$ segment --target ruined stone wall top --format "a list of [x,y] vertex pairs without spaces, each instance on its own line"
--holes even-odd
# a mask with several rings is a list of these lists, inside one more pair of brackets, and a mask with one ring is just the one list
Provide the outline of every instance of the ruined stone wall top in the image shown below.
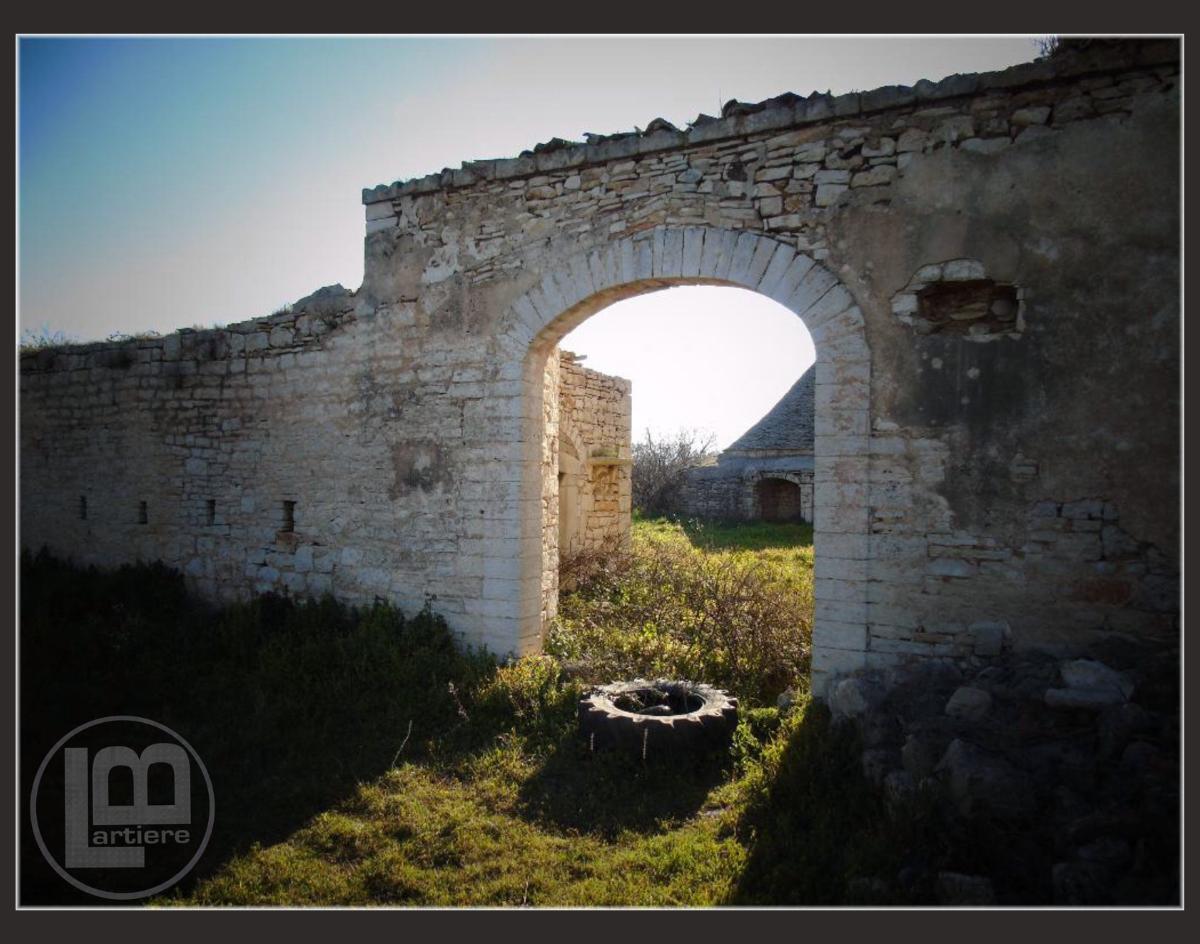
[[970,96],[1009,92],[1025,87],[1061,83],[1093,74],[1113,73],[1180,61],[1180,44],[1172,38],[1102,44],[992,72],[953,75],[937,81],[923,79],[911,86],[893,85],[835,96],[827,92],[802,97],[790,92],[758,103],[727,102],[720,118],[700,114],[684,131],[659,118],[649,123],[645,130],[607,135],[588,134],[586,143],[555,138],[513,158],[475,160],[425,176],[362,189],[362,202],[367,206],[401,197],[469,187],[485,181],[512,179],[628,158],[767,131],[797,128],[838,119],[864,116]]
[[[558,141],[510,161],[473,162],[467,168],[367,191],[363,308],[399,305],[436,285],[446,318],[455,317],[452,285],[504,284],[545,268],[547,250],[556,257],[553,277],[541,288],[548,299],[561,294],[559,282],[584,285],[612,284],[586,252],[619,239],[671,226],[766,234],[821,263],[829,257],[831,230],[860,208],[887,208],[895,198],[918,198],[927,211],[937,204],[926,156],[962,154],[964,164],[997,160],[1010,148],[1034,158],[1071,129],[1101,119],[1113,130],[1178,94],[1178,43],[1131,41],[986,74],[841,96],[783,96],[758,105],[729,104],[724,119],[698,120],[685,132],[655,120],[645,132],[576,145]],[[690,257],[676,275],[699,278],[705,259]],[[679,257],[682,247],[664,247],[671,259]],[[716,239],[708,263],[721,254]]]
[[125,369],[135,364],[162,361],[205,362],[296,353],[316,345],[324,335],[353,321],[355,317],[355,294],[339,284],[323,288],[273,314],[217,327],[201,329],[185,328],[165,335],[121,336],[98,341],[59,344],[20,352],[19,371],[28,374],[87,369]]

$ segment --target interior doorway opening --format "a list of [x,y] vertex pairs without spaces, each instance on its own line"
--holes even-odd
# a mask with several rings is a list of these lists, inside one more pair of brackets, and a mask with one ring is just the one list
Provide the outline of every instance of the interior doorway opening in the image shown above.
[[782,479],[761,479],[755,487],[755,496],[758,509],[758,516],[765,522],[804,522],[804,496],[798,483]]
[[[604,307],[561,337],[547,356],[544,375],[543,511],[544,527],[543,614],[547,626],[558,611],[558,594],[574,588],[573,558],[629,549],[634,519],[651,515],[695,523],[755,520],[784,523],[811,521],[813,432],[812,368],[816,350],[805,325],[790,310],[761,294],[729,286],[703,285],[647,292]],[[782,477],[771,479],[747,499],[746,487],[758,476],[757,466],[787,469],[789,460],[803,467],[809,488],[802,497],[799,485]],[[637,475],[661,475],[669,495],[650,511],[633,486]],[[710,448],[664,458],[679,436]],[[745,448],[749,434],[754,449]]]

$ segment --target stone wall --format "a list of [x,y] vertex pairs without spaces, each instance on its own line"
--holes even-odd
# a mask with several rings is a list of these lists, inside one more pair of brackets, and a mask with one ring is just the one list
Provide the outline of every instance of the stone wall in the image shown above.
[[[419,606],[428,594],[462,637],[505,654],[536,651],[543,633],[545,572],[545,366],[567,331],[612,301],[675,284],[741,285],[777,299],[805,321],[817,347],[814,464],[816,574],[813,685],[820,694],[839,673],[1006,648],[1080,649],[1097,634],[1169,635],[1178,631],[1179,42],[1141,41],[1104,45],[999,72],[842,95],[728,104],[722,117],[572,144],[552,142],[510,160],[478,161],[419,180],[366,190],[365,283],[323,321],[298,304],[295,316],[163,340],[47,352],[21,361],[21,542],[104,563],[154,556],[183,567],[200,588],[222,595],[285,586]],[[284,501],[294,501],[294,531],[280,530]],[[148,524],[136,523],[139,500],[148,501]]]
[[631,527],[631,382],[585,368],[574,353],[561,350],[547,359],[544,391],[543,486],[543,618],[546,622],[556,613],[560,556],[627,546]]
[[[392,394],[381,387],[350,294],[338,286],[298,303],[292,311],[214,331],[183,331],[173,335],[47,349],[21,357],[21,543],[26,549],[46,548],[84,563],[110,566],[130,561],[160,559],[182,570],[199,592],[225,600],[268,590],[318,594],[336,589],[344,597],[366,601],[392,589],[391,578],[370,569],[383,560],[382,541],[392,538],[371,522],[364,496],[431,496],[441,488],[437,446],[431,441],[424,454],[388,455],[373,449],[372,434],[399,409]],[[424,530],[396,540],[415,555],[435,541],[436,523],[428,521]],[[285,502],[291,502],[292,530],[285,529]]]
[[[574,354],[563,350],[561,359],[559,454],[572,456],[579,464],[578,520],[570,525],[573,539],[570,547],[559,548],[564,554],[584,549],[597,549],[627,542],[630,534],[631,504],[631,382],[582,367]],[[560,478],[564,472],[561,463],[558,471]]]
[[732,456],[723,458],[719,463],[698,467],[690,471],[678,494],[679,513],[685,516],[718,521],[756,521],[765,519],[760,496],[762,482],[781,481],[795,484],[800,492],[799,519],[812,523],[814,516],[814,474],[812,456],[799,456],[760,459]]

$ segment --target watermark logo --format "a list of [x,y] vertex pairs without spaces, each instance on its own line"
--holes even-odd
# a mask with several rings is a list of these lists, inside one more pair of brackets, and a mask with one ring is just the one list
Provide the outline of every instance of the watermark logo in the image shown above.
[[215,807],[211,779],[201,759],[188,742],[163,724],[135,716],[111,716],[83,724],[63,737],[44,758],[35,776],[30,803],[33,833],[42,854],[59,875],[80,890],[106,899],[127,900],[147,897],[173,886],[195,866],[211,837]]

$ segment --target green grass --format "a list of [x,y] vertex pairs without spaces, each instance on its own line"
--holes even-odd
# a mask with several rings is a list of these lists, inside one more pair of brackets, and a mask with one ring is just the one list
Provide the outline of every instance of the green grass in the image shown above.
[[844,732],[833,731],[822,707],[806,704],[782,717],[775,709],[761,709],[740,724],[732,754],[682,771],[589,754],[572,739],[568,717],[560,720],[561,742],[546,750],[516,731],[497,736],[495,745],[442,763],[407,762],[363,786],[334,808],[319,814],[281,843],[255,847],[234,859],[187,896],[163,903],[192,905],[363,904],[558,906],[683,906],[853,903],[852,878],[894,870],[917,827],[891,821],[857,770],[857,744]]
[[759,522],[735,523],[708,522],[697,519],[686,519],[676,522],[665,519],[644,519],[635,516],[633,528],[646,534],[666,534],[681,532],[694,547],[709,551],[732,550],[760,551],[776,549],[782,552],[781,556],[804,562],[811,568],[812,558],[813,529],[811,524]]
[[[766,703],[760,681],[733,671],[728,653],[711,663],[731,679],[745,706],[730,750],[689,763],[591,752],[576,731],[576,706],[583,687],[551,654],[504,665],[454,648],[444,624],[429,611],[407,618],[383,605],[356,612],[329,600],[301,603],[272,598],[215,610],[188,598],[178,575],[157,567],[124,568],[112,575],[83,571],[43,556],[22,559],[22,752],[25,775],[57,737],[79,721],[119,711],[156,718],[190,739],[212,773],[217,795],[217,829],[196,874],[151,905],[631,905],[824,904],[850,901],[853,877],[894,872],[924,817],[889,818],[861,777],[858,746],[847,732],[832,727],[826,710],[803,697],[785,713]],[[811,584],[811,547],[805,531],[789,546],[781,529],[708,529],[699,547],[683,528],[660,522],[638,523],[634,556],[666,555],[679,565],[698,555],[718,574],[756,574],[744,587],[768,594]],[[21,897],[25,904],[95,904],[66,887],[41,862],[24,830]],[[590,605],[610,600],[610,585]],[[625,587],[637,599],[646,587]]]
[[592,832],[574,833],[531,818],[521,807],[521,786],[536,775],[537,763],[511,748],[498,747],[491,755],[480,756],[461,778],[422,764],[408,763],[361,788],[336,810],[322,813],[282,844],[251,850],[200,886],[187,902],[198,904],[409,904],[432,905],[649,905],[718,904],[731,893],[746,850],[733,839],[727,810],[723,818],[701,815],[662,832],[626,831],[609,840]]

